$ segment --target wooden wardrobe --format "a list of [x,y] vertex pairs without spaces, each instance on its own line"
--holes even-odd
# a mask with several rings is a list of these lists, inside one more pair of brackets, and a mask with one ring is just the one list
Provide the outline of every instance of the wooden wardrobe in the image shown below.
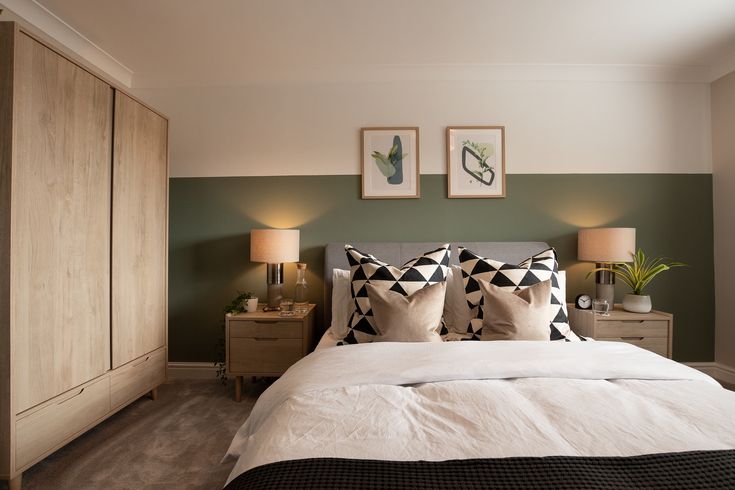
[[9,479],[11,489],[20,488],[23,471],[137,398],[156,389],[166,378],[167,310],[168,123],[167,119],[40,41],[12,22],[1,22],[0,27],[0,479]]

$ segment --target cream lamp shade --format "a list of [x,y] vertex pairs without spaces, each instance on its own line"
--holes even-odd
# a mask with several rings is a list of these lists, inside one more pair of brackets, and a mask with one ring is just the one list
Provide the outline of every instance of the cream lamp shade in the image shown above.
[[253,262],[262,262],[271,264],[275,264],[299,261],[299,245],[300,231],[297,229],[251,229],[251,236],[250,259]]
[[581,229],[578,233],[578,260],[583,261],[602,263],[631,262],[635,253],[636,245],[636,228],[591,228],[589,229]]
[[298,229],[251,229],[250,261],[255,262],[262,262],[267,263],[267,290],[268,302],[265,311],[278,310],[280,302],[283,298],[283,282],[284,272],[283,263],[290,262],[299,262],[299,243],[300,233]]

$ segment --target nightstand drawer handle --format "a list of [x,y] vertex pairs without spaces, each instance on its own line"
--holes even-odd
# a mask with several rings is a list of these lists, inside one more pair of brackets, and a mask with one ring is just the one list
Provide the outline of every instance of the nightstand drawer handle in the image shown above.
[[253,339],[256,341],[276,341],[280,339],[276,338],[257,338],[257,337]]
[[620,337],[622,340],[627,341],[641,341],[646,337]]
[[636,323],[640,324],[644,322],[644,320],[622,320],[623,323]]
[[274,324],[279,322],[276,320],[254,320],[255,323],[264,324]]

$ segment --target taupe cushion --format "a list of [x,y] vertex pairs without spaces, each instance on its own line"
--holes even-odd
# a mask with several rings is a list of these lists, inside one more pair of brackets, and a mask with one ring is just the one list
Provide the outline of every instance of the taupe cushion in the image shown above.
[[479,282],[483,297],[483,323],[481,340],[542,340],[549,341],[549,306],[552,285],[550,280],[543,281],[524,289],[512,292],[506,290],[481,279]]
[[438,334],[441,324],[446,286],[445,281],[422,288],[408,296],[370,284],[366,284],[367,293],[370,301],[375,327],[378,332],[373,341],[414,342],[441,342],[443,338]]

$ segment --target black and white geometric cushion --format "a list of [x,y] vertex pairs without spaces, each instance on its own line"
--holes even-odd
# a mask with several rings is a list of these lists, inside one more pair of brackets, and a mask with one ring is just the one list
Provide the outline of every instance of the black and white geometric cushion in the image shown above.
[[466,297],[473,318],[467,328],[467,333],[478,339],[481,335],[483,312],[483,298],[478,281],[483,280],[508,291],[517,291],[546,280],[551,280],[552,290],[549,313],[550,327],[550,340],[558,340],[577,341],[582,340],[570,329],[565,301],[559,287],[557,253],[551,248],[533,256],[516,265],[482,257],[463,247],[459,247],[459,260],[462,271]]
[[427,286],[445,281],[448,272],[450,253],[448,243],[437,249],[426,253],[409,261],[400,268],[388,264],[379,260],[372,255],[361,252],[350,245],[345,246],[347,258],[350,266],[351,278],[351,290],[355,305],[355,309],[348,323],[349,332],[339,345],[372,342],[379,332],[374,323],[373,314],[365,286],[368,282],[374,286],[397,292],[405,296],[410,295]]

